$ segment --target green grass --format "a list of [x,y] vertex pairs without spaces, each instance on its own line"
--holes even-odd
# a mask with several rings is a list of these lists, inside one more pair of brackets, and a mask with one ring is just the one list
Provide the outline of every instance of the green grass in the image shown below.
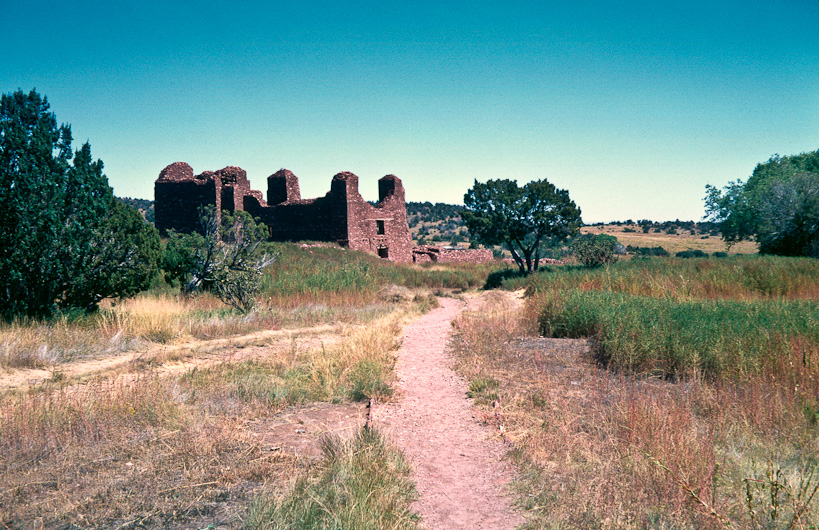
[[528,286],[528,313],[542,334],[555,337],[594,337],[593,346],[599,359],[608,366],[637,373],[667,376],[700,374],[712,380],[741,380],[749,378],[770,377],[782,382],[806,379],[798,393],[813,403],[819,398],[819,385],[814,381],[819,372],[819,260],[755,256],[714,259],[648,259],[619,263],[604,269],[556,268],[533,277]]
[[410,511],[410,506],[417,496],[414,486],[409,478],[410,469],[400,452],[389,446],[377,431],[362,428],[351,441],[346,441],[336,438],[326,438],[323,443],[323,460],[298,481],[283,498],[260,498],[252,505],[247,518],[247,528],[259,530],[287,529],[322,530],[396,530],[418,528],[419,517]]
[[740,302],[729,300],[679,300],[605,292],[553,291],[540,297],[539,328],[546,336],[579,338],[594,336],[596,351],[602,361],[615,368],[664,376],[686,374],[695,370],[712,377],[746,377],[760,374],[777,366],[780,359],[807,356],[813,358],[819,353],[819,306],[815,302],[778,300]]
[[498,267],[493,264],[449,264],[445,266],[425,266],[393,263],[365,253],[346,250],[329,246],[302,248],[296,244],[270,244],[279,257],[276,262],[268,269],[269,275],[263,283],[263,296],[278,304],[301,304],[312,301],[347,303],[366,303],[376,299],[380,290],[386,285],[393,284],[411,288],[444,289],[464,289],[482,287],[491,271]]
[[577,266],[548,267],[538,274],[533,275],[527,287],[531,296],[539,292],[559,290],[606,291],[635,295],[679,299],[720,299],[745,300],[779,298],[819,300],[819,261],[808,258],[787,258],[755,255],[713,259],[649,258],[624,261],[603,269],[587,269]]

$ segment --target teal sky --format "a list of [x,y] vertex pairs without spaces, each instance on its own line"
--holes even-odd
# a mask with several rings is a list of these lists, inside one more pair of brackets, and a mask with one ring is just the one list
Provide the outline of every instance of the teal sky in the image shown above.
[[88,139],[118,195],[153,199],[153,183],[163,166],[186,160],[197,173],[235,164],[247,170],[254,188],[266,191],[266,176],[285,166],[299,176],[303,197],[324,195],[335,172],[356,172],[364,198],[377,199],[377,179],[391,172],[403,179],[408,200],[459,203],[475,179],[510,178],[522,183],[544,178],[569,191],[587,222],[633,219],[701,219],[705,185],[747,178],[756,164],[776,153],[784,155],[819,149],[819,4],[816,0],[659,2],[649,1],[433,2],[171,2],[25,2],[0,0],[0,92],[36,89],[47,96],[59,121],[72,124],[76,146]]

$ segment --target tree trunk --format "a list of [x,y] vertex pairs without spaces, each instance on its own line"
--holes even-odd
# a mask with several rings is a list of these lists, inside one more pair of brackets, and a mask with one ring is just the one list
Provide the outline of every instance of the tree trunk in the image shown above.
[[515,249],[514,245],[510,241],[506,241],[507,247],[516,263],[519,267],[522,273],[526,273],[525,265],[522,259]]

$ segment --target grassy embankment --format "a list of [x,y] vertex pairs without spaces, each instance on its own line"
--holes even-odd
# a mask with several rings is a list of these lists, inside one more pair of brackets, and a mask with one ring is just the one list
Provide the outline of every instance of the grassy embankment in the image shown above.
[[[313,464],[290,452],[271,447],[251,426],[273,420],[276,413],[290,406],[318,402],[343,403],[390,394],[394,357],[403,318],[434,303],[429,291],[482,285],[489,268],[471,267],[425,269],[391,264],[359,254],[328,248],[301,249],[293,245],[282,245],[280,259],[271,269],[260,310],[245,316],[223,309],[208,295],[185,299],[155,292],[103,309],[98,315],[78,317],[67,315],[49,322],[18,322],[2,327],[3,368],[47,365],[58,376],[63,367],[86,358],[117,356],[130,349],[160,349],[163,344],[232,336],[238,338],[220,347],[240,351],[242,334],[269,327],[301,327],[336,322],[327,346],[301,342],[298,335],[255,339],[251,345],[263,354],[212,363],[184,372],[145,371],[145,363],[132,365],[117,377],[99,377],[83,384],[58,377],[46,384],[0,396],[0,524],[10,528],[68,525],[126,528],[223,523],[229,526],[277,527],[275,521],[294,518],[298,506],[304,509],[303,519],[345,520],[353,527],[413,528],[416,523],[407,510],[413,494],[401,458],[374,433],[362,433],[352,441],[326,442],[324,460]],[[362,482],[339,486],[336,476],[358,476]]]
[[[459,319],[456,345],[461,369],[472,381],[474,394],[487,405],[498,400],[500,407],[485,413],[488,422],[503,426],[525,475],[518,483],[521,507],[531,516],[530,528],[811,528],[819,519],[819,425],[819,262],[806,259],[746,257],[715,260],[638,260],[592,271],[568,267],[544,272],[532,280],[523,314],[501,304],[479,314],[466,314]],[[589,342],[535,338],[539,334],[557,337],[593,337]]]

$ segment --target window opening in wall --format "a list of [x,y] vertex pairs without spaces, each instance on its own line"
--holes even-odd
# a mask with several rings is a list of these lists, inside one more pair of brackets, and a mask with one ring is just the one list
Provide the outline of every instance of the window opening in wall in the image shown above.
[[384,235],[385,233],[385,227],[384,220],[376,220],[376,225],[377,235]]
[[384,259],[388,259],[388,248],[386,247],[378,247],[377,252],[379,257]]

